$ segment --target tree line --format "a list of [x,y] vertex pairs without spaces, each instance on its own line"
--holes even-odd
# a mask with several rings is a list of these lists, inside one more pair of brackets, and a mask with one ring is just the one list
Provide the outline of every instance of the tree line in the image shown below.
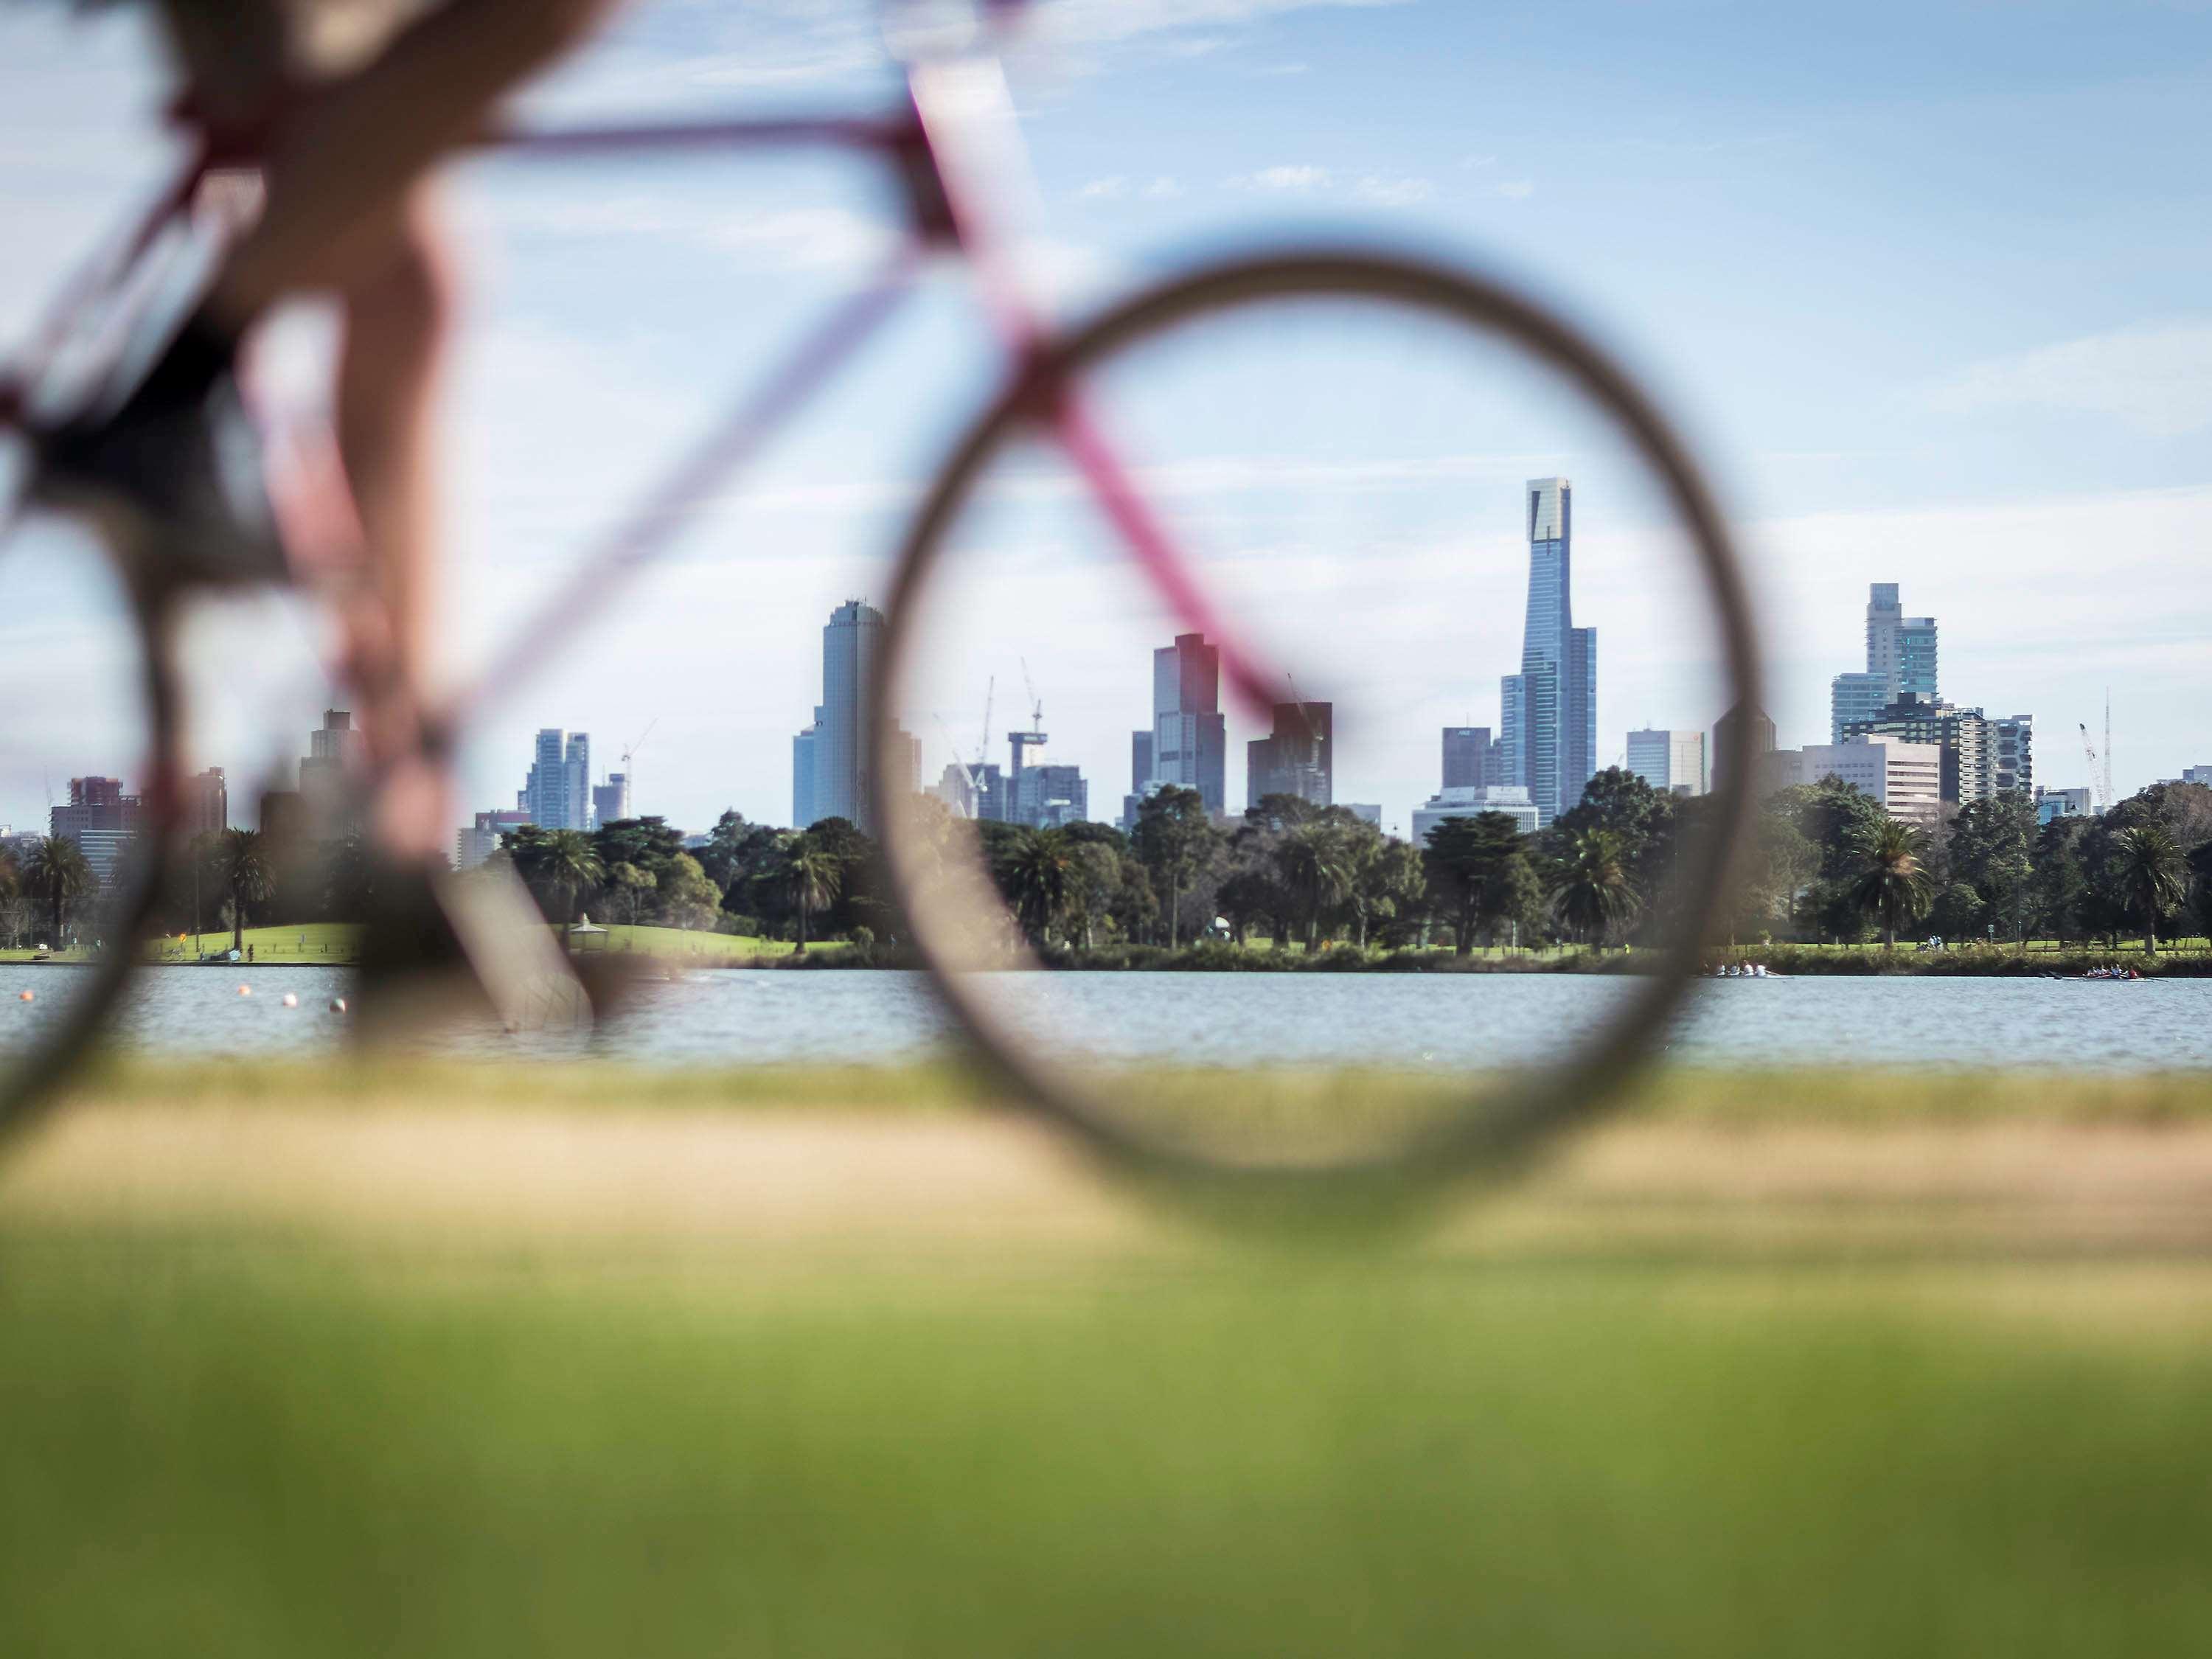
[[[1091,822],[1045,830],[991,822],[960,826],[933,802],[938,839],[972,832],[1016,927],[1038,948],[1075,951],[1127,944],[1176,947],[1210,937],[1307,949],[1574,945],[1655,945],[1676,935],[1686,910],[1683,851],[1714,829],[1715,801],[1662,793],[1620,768],[1597,773],[1576,807],[1533,836],[1500,812],[1445,820],[1417,848],[1340,808],[1273,794],[1233,823],[1217,823],[1194,791],[1168,787],[1146,799],[1130,831]],[[1966,805],[1931,832],[1896,820],[1855,788],[1832,779],[1777,792],[1760,803],[1746,845],[1742,879],[1722,927],[1728,943],[1895,941],[1902,936],[2143,944],[2212,931],[2212,788],[2185,783],[2153,785],[2098,817],[2062,817],[2039,827],[2031,799],[2013,793]],[[782,937],[799,951],[824,938],[894,943],[903,934],[879,848],[850,823],[833,817],[799,831],[753,824],[730,811],[695,849],[659,817],[629,817],[588,832],[526,827],[507,833],[494,859],[519,875],[548,916]],[[315,849],[280,847],[258,830],[225,830],[173,853],[155,925],[172,933],[213,926],[239,941],[246,927],[366,918],[385,873],[359,838]],[[99,884],[75,842],[46,836],[0,851],[0,933],[12,945],[69,943],[95,912]]]

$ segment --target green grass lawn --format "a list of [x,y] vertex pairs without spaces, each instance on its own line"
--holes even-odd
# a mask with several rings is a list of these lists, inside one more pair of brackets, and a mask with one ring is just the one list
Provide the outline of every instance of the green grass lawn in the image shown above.
[[[648,926],[618,925],[608,927],[605,935],[593,935],[586,948],[716,963],[789,953],[792,945],[780,941]],[[354,961],[361,928],[356,923],[325,922],[244,929],[242,943],[252,948],[256,963],[347,964]],[[173,937],[149,945],[149,957],[192,959],[195,942],[188,935],[180,945]],[[201,934],[198,948],[207,952],[230,950],[232,933],[226,930]],[[810,946],[810,951],[834,951],[844,947],[833,944]]]
[[[1030,1230],[901,1228],[899,1189],[866,1182],[838,1193],[874,1231],[803,1243],[676,1224],[641,1194],[619,1231],[425,1224],[396,1188],[388,1232],[343,1231],[143,1206],[31,1205],[5,1183],[40,1144],[0,1174],[0,1651],[50,1656],[1257,1655],[2064,1656],[2205,1652],[2212,1641],[2212,1262],[2181,1249],[1980,1256],[1868,1249],[1828,1191],[1808,1249],[1658,1255],[1630,1231],[1571,1257],[1541,1243],[1484,1255],[1444,1243],[1288,1255],[1152,1224],[1077,1249]],[[391,1115],[466,1109],[486,1189],[523,1180],[546,1122],[711,1128],[763,1113],[840,1130],[838,1111],[998,1133],[957,1071],[629,1075],[603,1066],[235,1069],[116,1062],[93,1079],[76,1110],[198,1125],[229,1164],[276,1183],[257,1114],[318,1116],[349,1133]],[[2203,1079],[1971,1079],[1927,1091],[1900,1077],[1674,1074],[1626,1115],[1629,1130],[1726,1148],[1771,1128],[1812,1126],[1876,1141],[1895,1130],[2153,1136],[2205,1136]],[[1552,1202],[1602,1230],[1602,1195],[1571,1187]],[[497,1156],[508,1111],[523,1158]]]

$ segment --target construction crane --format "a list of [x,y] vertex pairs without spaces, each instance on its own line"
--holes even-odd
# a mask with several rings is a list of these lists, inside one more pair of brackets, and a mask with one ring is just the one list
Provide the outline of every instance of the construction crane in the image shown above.
[[2102,754],[2092,738],[2085,722],[2079,726],[2087,763],[2090,786],[2095,811],[2100,815],[2111,810],[2115,802],[2112,773],[2111,707],[2108,690],[2106,696]]
[[623,744],[620,756],[626,793],[632,805],[635,805],[636,788],[633,757],[642,746],[657,724],[658,716],[653,716],[640,736]]
[[941,717],[933,715],[944,736],[955,768],[968,789],[969,817],[978,817],[981,792],[975,769],[969,764],[962,755],[949,727]]
[[1011,732],[1007,735],[1012,751],[1012,772],[1018,776],[1024,768],[1027,750],[1033,748],[1042,749],[1047,740],[1042,726],[1042,703],[1037,695],[1024,657],[1021,661],[1024,686],[1031,708],[1031,726],[1028,730]]

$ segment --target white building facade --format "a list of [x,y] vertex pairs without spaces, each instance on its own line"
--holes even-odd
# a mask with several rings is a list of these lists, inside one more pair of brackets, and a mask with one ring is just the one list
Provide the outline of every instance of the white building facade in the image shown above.
[[1942,748],[1936,744],[1908,742],[1882,734],[1855,738],[1840,744],[1805,746],[1802,770],[1804,781],[1812,783],[1831,776],[1850,785],[1882,805],[1889,816],[1932,831],[1941,824]]
[[1412,842],[1416,847],[1425,844],[1430,831],[1449,818],[1476,817],[1486,812],[1500,812],[1514,818],[1521,834],[1534,834],[1540,827],[1540,813],[1527,788],[1521,786],[1486,786],[1480,787],[1455,787],[1442,790],[1412,813]]

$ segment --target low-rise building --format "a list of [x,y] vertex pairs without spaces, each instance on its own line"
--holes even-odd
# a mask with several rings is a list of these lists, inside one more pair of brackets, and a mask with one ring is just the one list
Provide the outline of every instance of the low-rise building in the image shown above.
[[1457,787],[1442,790],[1412,813],[1412,841],[1415,846],[1424,845],[1431,830],[1451,817],[1474,817],[1487,812],[1500,812],[1514,818],[1522,834],[1534,834],[1539,827],[1539,812],[1525,786],[1491,786],[1477,787]]
[[2091,790],[2087,787],[2050,789],[2038,787],[2034,792],[2037,820],[2039,827],[2061,817],[2085,817],[2094,815]]
[[1705,734],[1702,730],[1647,729],[1630,732],[1626,738],[1626,768],[1658,792],[1700,796],[1707,792],[1708,780]]
[[1942,813],[1942,750],[1937,744],[1912,742],[1882,733],[1850,738],[1841,744],[1805,746],[1802,773],[1808,783],[1833,776],[1881,804],[1891,817],[1931,831],[1940,826]]
[[455,866],[459,872],[476,868],[499,849],[503,834],[531,824],[532,821],[528,811],[518,809],[477,813],[471,824],[457,830]]

